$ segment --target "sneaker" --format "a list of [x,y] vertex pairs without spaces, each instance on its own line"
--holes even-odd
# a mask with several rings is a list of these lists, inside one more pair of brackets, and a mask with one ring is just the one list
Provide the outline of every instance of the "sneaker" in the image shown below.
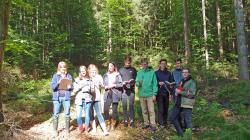
[[146,129],[150,127],[150,125],[145,125],[145,123],[142,127],[142,129]]
[[136,123],[132,122],[130,123],[130,127],[135,128],[135,124]]
[[103,134],[105,135],[103,136],[108,136],[110,134],[106,131],[105,130]]
[[152,131],[156,131],[158,129],[154,126],[151,126],[150,124],[150,130]]

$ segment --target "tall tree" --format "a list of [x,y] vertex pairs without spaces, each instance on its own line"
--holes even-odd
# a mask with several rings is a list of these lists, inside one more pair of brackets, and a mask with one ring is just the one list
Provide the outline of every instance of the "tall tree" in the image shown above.
[[238,52],[239,70],[239,78],[242,80],[249,80],[248,63],[248,48],[246,40],[245,25],[245,13],[243,4],[243,0],[234,0],[235,9],[236,23],[237,38]]
[[203,32],[204,38],[205,52],[206,67],[207,69],[209,66],[209,56],[208,52],[207,37],[207,33],[206,18],[206,0],[202,0],[202,8],[203,22]]
[[[6,40],[8,31],[8,26],[9,16],[10,6],[11,0],[1,0],[0,3],[0,82],[1,84],[3,83],[2,80],[3,76],[1,76],[2,74],[2,68],[4,56],[4,49],[6,44]],[[0,85],[0,122],[2,122],[4,121],[2,105],[2,87],[4,86]]]
[[221,31],[221,16],[220,18],[221,14],[220,5],[219,0],[216,0],[216,19],[217,31],[219,46],[219,50],[220,58],[224,57],[223,56],[224,51],[223,49],[223,45]]
[[189,40],[189,26],[188,21],[189,23],[188,12],[188,0],[183,0],[183,11],[184,17],[183,15],[184,23],[184,36],[185,52],[185,56],[187,60],[187,63],[189,63],[191,54]]

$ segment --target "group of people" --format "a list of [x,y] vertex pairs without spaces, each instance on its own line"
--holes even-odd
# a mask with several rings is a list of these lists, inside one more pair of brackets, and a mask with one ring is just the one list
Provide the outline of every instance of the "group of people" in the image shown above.
[[[183,68],[181,64],[181,59],[176,59],[176,67],[174,71],[170,72],[167,68],[167,60],[162,58],[159,62],[159,69],[156,71],[150,66],[147,58],[141,58],[141,64],[142,68],[138,71],[133,67],[131,66],[132,60],[130,56],[126,56],[124,60],[124,66],[118,70],[116,64],[112,62],[108,62],[108,70],[102,77],[98,72],[98,68],[93,64],[91,64],[87,67],[82,65],[79,69],[79,76],[73,80],[72,76],[67,72],[67,64],[64,62],[59,62],[57,71],[53,76],[51,85],[53,92],[53,122],[54,136],[58,136],[58,120],[61,104],[64,108],[65,120],[65,126],[66,134],[69,135],[70,121],[70,97],[75,94],[76,115],[79,132],[89,132],[91,128],[96,132],[96,123],[95,118],[96,116],[105,136],[109,134],[109,132],[115,129],[118,123],[118,104],[122,101],[123,115],[123,123],[125,127],[136,127],[135,122],[134,108],[135,96],[135,87],[138,87],[140,104],[144,123],[142,127],[144,129],[149,129],[153,131],[157,130],[155,115],[154,104],[156,101],[158,109],[158,121],[160,128],[165,128],[169,119],[175,127],[178,135],[183,135],[186,128],[192,128],[192,110],[195,99],[196,85],[190,74],[190,70],[187,68]],[[175,103],[168,116],[170,100]],[[83,112],[86,117],[83,124],[82,117]],[[104,89],[104,95],[101,94],[101,89]],[[104,101],[104,109],[102,109],[102,101]],[[112,117],[110,114],[110,108],[112,108]]]

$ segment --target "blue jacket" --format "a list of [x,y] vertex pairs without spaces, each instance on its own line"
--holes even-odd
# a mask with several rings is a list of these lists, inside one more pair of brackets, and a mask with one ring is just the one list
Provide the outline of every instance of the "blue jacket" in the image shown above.
[[[55,100],[59,100],[59,96],[58,87],[59,86],[58,81],[60,80],[61,76],[59,74],[55,73],[53,76],[51,84],[52,92],[53,92],[52,96],[52,100],[55,101]],[[72,82],[71,89],[65,90],[66,91],[65,94],[65,100],[70,100],[71,94],[71,92],[73,88],[73,80]],[[71,75],[67,73],[66,78],[71,79],[72,81],[72,77]]]
[[179,85],[180,82],[183,78],[182,73],[182,69],[175,69],[172,73],[173,78],[176,83],[176,85]]
[[[163,82],[167,81],[169,82],[173,82],[173,79],[171,75],[171,74],[172,73],[167,70],[161,71],[163,70],[158,69],[160,70],[158,70],[154,73],[156,74],[157,82],[160,83],[158,82]],[[161,86],[158,84],[158,90],[158,94],[160,93],[165,94],[169,94],[166,88],[163,86],[159,87]],[[170,88],[167,89],[171,90]]]

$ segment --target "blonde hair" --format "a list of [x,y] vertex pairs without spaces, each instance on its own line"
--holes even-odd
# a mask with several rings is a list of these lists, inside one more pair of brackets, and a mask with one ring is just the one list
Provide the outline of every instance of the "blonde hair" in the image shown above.
[[99,74],[99,71],[96,65],[92,64],[89,64],[88,69],[88,73],[90,70],[91,69],[95,69],[96,70],[96,74]]
[[65,69],[66,67],[66,73],[67,71],[67,67],[68,69],[67,63],[63,61],[60,61],[58,64],[57,69],[57,73],[60,73],[60,68],[64,67]]

